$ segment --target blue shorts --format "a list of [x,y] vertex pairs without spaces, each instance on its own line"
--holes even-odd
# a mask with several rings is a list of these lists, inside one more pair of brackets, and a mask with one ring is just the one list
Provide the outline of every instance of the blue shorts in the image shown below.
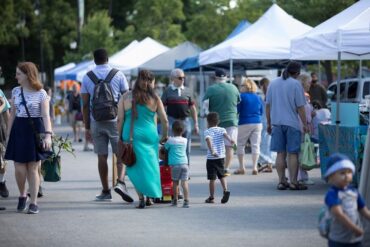
[[271,139],[270,150],[276,152],[300,153],[301,139],[301,131],[292,127],[284,125],[274,125],[272,128]]

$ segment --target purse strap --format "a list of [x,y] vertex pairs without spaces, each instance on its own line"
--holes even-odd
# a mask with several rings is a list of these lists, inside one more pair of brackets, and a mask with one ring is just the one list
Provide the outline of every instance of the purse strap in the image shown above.
[[131,114],[130,129],[130,140],[129,138],[130,144],[133,140],[133,132],[134,118],[136,118],[136,102],[134,98],[132,98],[132,109]]
[[39,134],[38,133],[36,130],[35,124],[34,123],[32,119],[31,118],[27,105],[24,95],[23,91],[23,87],[21,87],[21,91],[22,101],[24,102],[22,102],[25,108],[26,112],[28,116],[28,120],[31,127],[35,135]]

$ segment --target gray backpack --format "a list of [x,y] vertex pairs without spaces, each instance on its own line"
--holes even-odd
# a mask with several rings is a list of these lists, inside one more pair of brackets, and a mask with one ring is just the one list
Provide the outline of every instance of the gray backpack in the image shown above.
[[114,96],[110,82],[118,71],[117,69],[112,69],[104,80],[99,78],[91,71],[88,72],[87,75],[92,81],[95,85],[91,103],[92,103],[92,114],[93,118],[97,121],[105,121],[115,119],[117,115],[118,109],[117,103],[114,98]]

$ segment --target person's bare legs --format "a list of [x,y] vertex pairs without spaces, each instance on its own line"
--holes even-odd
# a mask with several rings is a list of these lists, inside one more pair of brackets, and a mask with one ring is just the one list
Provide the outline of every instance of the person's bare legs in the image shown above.
[[276,168],[278,175],[279,179],[279,183],[285,183],[286,181],[285,176],[286,158],[286,152],[279,152],[277,153],[276,164]]
[[226,146],[225,147],[225,164],[224,166],[226,170],[228,170],[231,164],[232,159],[233,157],[233,153],[234,151],[232,147]]
[[173,200],[176,201],[178,200],[178,187],[179,183],[178,179],[176,182],[174,179],[173,184]]
[[252,159],[253,171],[257,171],[257,165],[259,156],[258,152],[257,154],[253,153],[252,154]]
[[292,153],[288,153],[288,167],[290,182],[294,184],[297,184],[298,166],[298,154]]
[[124,182],[126,167],[122,162],[118,162],[117,160],[117,176],[119,180],[120,181]]
[[20,197],[26,197],[25,182],[26,184],[27,174],[27,168],[25,163],[22,163],[14,162],[15,166],[15,176],[18,188],[20,193]]
[[29,189],[30,193],[31,203],[36,205],[37,203],[37,196],[39,188],[40,182],[39,174],[38,169],[41,163],[41,161],[37,161],[39,162],[31,162],[27,163],[26,168],[27,166],[27,178],[29,185]]
[[210,197],[213,198],[214,198],[215,188],[215,180],[211,180],[209,181],[209,185]]
[[188,201],[189,199],[189,193],[188,182],[187,180],[183,180],[182,179],[181,184],[183,191],[184,196],[184,200]]
[[245,173],[244,162],[244,154],[238,154],[239,167],[239,171],[242,173]]
[[224,177],[220,179],[221,184],[223,189],[223,191],[227,191],[227,182],[225,178]]
[[109,189],[108,172],[108,166],[107,161],[108,155],[98,155],[98,167],[101,183],[104,191],[108,191]]

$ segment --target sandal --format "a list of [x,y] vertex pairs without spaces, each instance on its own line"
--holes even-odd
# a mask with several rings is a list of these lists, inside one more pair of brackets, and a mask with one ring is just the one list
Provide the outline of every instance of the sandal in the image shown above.
[[299,183],[290,183],[289,185],[289,189],[292,190],[307,190],[307,186],[304,185]]
[[237,169],[239,170],[235,170],[233,174],[236,175],[244,175],[245,174],[245,170],[243,170]]
[[210,197],[212,196],[208,197],[205,201],[205,203],[214,203],[214,197]]
[[287,190],[285,189],[289,188],[289,184],[286,182],[280,182],[279,184],[278,182],[277,189],[280,190]]
[[139,209],[144,209],[145,207],[145,202],[144,198],[140,198],[139,200],[139,204],[135,207]]
[[146,198],[146,204],[145,202],[146,206],[152,206],[154,204],[151,198],[149,197]]

